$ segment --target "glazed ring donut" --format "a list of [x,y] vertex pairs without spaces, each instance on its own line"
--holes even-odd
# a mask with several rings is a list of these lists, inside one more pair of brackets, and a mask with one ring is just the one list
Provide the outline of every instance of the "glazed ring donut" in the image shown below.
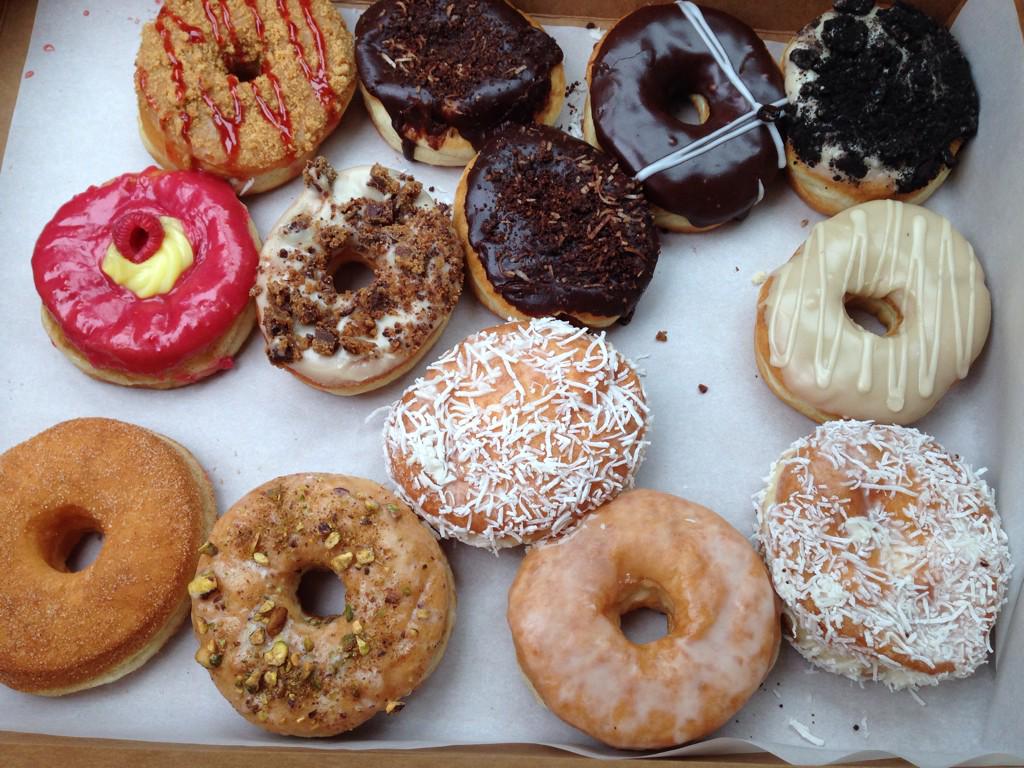
[[[5,575],[0,585],[0,682],[16,690],[56,697],[114,681],[142,666],[173,635],[188,612],[186,587],[195,570],[198,548],[217,516],[213,488],[193,456],[174,441],[145,429],[110,419],[89,418],[63,422],[0,455],[0,567]],[[68,572],[67,559],[84,534],[91,532],[103,534],[102,548],[94,561],[80,572]]]
[[77,195],[58,210],[38,238],[32,259],[35,286],[42,300],[42,322],[54,345],[82,370],[95,378],[122,385],[164,389],[183,386],[233,366],[233,358],[251,332],[256,315],[249,293],[256,277],[260,240],[247,211],[227,184],[209,175],[193,172],[164,172],[152,167],[138,174],[127,174]]
[[629,321],[654,272],[660,249],[656,227],[639,185],[619,170],[618,165],[605,154],[553,127],[533,125],[508,128],[487,141],[465,170],[457,188],[454,207],[454,223],[466,254],[471,285],[481,302],[499,317],[523,320],[540,316],[566,317],[596,328]]
[[947,177],[964,142],[978,131],[979,100],[968,62],[950,31],[904,2],[876,8],[873,0],[835,0],[835,10],[824,13],[801,30],[784,51],[782,59],[787,95],[791,103],[787,145],[789,178],[796,192],[811,206],[827,216],[863,201],[888,198],[919,204],[928,199]]
[[[508,617],[519,665],[541,700],[560,718],[610,746],[623,749],[664,748],[703,737],[729,720],[757,689],[774,664],[780,645],[779,608],[763,565],[745,538],[711,510],[677,497],[648,490],[628,491],[596,511],[566,540],[532,549],[525,557],[509,592]],[[644,607],[666,614],[669,631],[663,638],[636,645],[620,631],[621,616]]]
[[932,438],[910,428],[842,420],[818,426],[813,434],[792,444],[772,467],[764,490],[754,499],[758,514],[757,536],[791,629],[786,633],[795,648],[812,664],[856,680],[877,680],[894,689],[936,684],[945,679],[968,677],[985,661],[991,649],[988,638],[1006,596],[1011,568],[1007,543],[989,486],[967,464],[945,452]]
[[[756,359],[764,381],[781,400],[819,423],[837,418],[871,419],[904,425],[923,418],[954,382],[965,377],[985,343],[990,325],[990,298],[983,271],[972,248],[947,219],[924,208],[895,201],[872,201],[849,209],[814,227],[806,243],[760,287],[755,335]],[[877,336],[853,322],[845,307],[864,309],[876,315],[888,328],[886,336]]]
[[645,394],[635,368],[600,335],[592,335],[563,321],[547,318],[497,325],[470,336],[427,368],[425,375],[408,388],[390,411],[383,431],[387,469],[401,496],[444,537],[495,550],[564,534],[590,512],[632,485],[645,451],[648,414]]
[[[270,361],[288,370],[307,384],[338,395],[351,395],[382,387],[410,370],[439,338],[462,291],[463,256],[445,205],[436,204],[413,178],[378,166],[361,166],[338,172],[320,157],[304,173],[305,190],[279,220],[264,246],[256,289],[258,311]],[[372,284],[352,292],[333,282],[339,268],[351,262],[359,262],[375,272]]]
[[389,145],[408,159],[443,166],[461,166],[471,159],[491,131],[506,123],[554,123],[561,111],[565,82],[561,49],[536,21],[502,0],[379,0],[361,15],[356,26],[356,51],[362,96],[375,126]]
[[[207,669],[220,692],[245,719],[275,733],[299,736],[328,736],[351,730],[384,709],[389,715],[403,706],[402,700],[430,675],[442,657],[455,617],[455,592],[451,570],[437,542],[406,505],[372,481],[332,474],[303,474],[277,478],[251,491],[217,521],[188,590],[192,597],[192,623],[199,645],[195,659]],[[346,587],[344,614],[327,617],[307,616],[295,595],[303,573],[312,570],[333,571]]]
[[[665,157],[751,116],[752,104],[717,63],[702,35],[676,3],[643,7],[616,21],[595,47],[587,67],[589,94],[584,111],[583,128],[587,141],[611,154],[626,172],[634,176]],[[775,128],[760,125],[679,163],[655,172],[644,180],[644,189],[659,226],[673,231],[702,232],[743,217],[763,198],[766,188],[785,165],[782,142]],[[754,31],[727,13],[685,3],[701,15],[730,61],[740,66],[735,75],[759,105],[769,105],[783,100],[783,79],[770,53]],[[698,125],[674,117],[674,110],[690,99],[701,117]]]
[[247,0],[243,3],[218,0],[165,0],[155,20],[145,25],[136,62],[135,84],[142,141],[155,160],[165,168],[204,170],[225,178],[239,194],[256,193],[277,187],[299,174],[323,140],[335,129],[354,93],[356,80],[352,38],[338,12],[328,0]]

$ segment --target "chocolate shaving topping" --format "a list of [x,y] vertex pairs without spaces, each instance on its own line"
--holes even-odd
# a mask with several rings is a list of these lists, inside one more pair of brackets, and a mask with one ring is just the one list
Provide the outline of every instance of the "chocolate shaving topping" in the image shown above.
[[532,26],[519,12],[501,0],[380,0],[359,17],[356,27],[356,57],[362,83],[370,93],[382,102],[402,142],[405,155],[411,159],[416,139],[425,137],[434,149],[440,146],[449,128],[454,128],[477,148],[491,130],[507,122],[530,123],[549,98],[551,70],[563,60],[560,48],[545,32]]
[[657,231],[639,184],[622,172],[609,156],[554,128],[534,125],[510,127],[491,139],[482,148],[467,179],[466,212],[470,243],[478,255],[493,288],[519,311],[532,316],[590,313],[605,316],[621,316],[620,322],[627,322],[653,274],[659,252]]
[[954,161],[951,144],[976,134],[980,104],[968,62],[950,31],[903,1],[871,13],[875,3],[855,0],[835,0],[837,14],[825,20],[817,30],[813,24],[800,33],[800,46],[790,51],[789,61],[805,74],[791,114],[788,127],[789,137],[799,159],[812,167],[820,162],[826,147],[842,148],[830,162],[836,179],[864,179],[874,162],[896,173],[896,192],[905,193],[921,188]]

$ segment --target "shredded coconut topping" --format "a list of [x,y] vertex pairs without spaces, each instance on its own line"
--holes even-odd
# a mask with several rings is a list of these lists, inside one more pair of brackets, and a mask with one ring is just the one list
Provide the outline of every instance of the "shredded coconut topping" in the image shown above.
[[391,409],[384,428],[385,463],[402,496],[445,537],[452,537],[494,550],[568,532],[582,516],[631,487],[647,445],[648,407],[635,368],[603,338],[553,318],[499,325],[472,335],[430,366]]
[[792,643],[803,656],[818,666],[856,680],[879,680],[894,689],[936,684],[947,677],[967,677],[988,658],[990,633],[1006,595],[1012,565],[992,490],[969,465],[945,452],[934,439],[914,429],[855,421],[835,421],[820,425],[812,435],[795,442],[771,468],[766,488],[754,497],[758,523],[757,539],[792,627]]

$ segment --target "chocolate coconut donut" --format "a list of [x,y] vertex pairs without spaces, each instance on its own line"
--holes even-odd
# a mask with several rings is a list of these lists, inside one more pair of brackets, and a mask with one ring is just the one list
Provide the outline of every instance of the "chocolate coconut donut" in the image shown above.
[[[702,231],[743,216],[763,197],[765,188],[784,165],[783,146],[777,130],[769,124],[778,111],[762,106],[783,103],[783,80],[776,64],[755,31],[728,14],[687,3],[647,6],[620,19],[605,35],[594,50],[588,66],[589,99],[583,116],[586,140],[612,154],[626,171],[642,180],[659,226],[682,232]],[[686,123],[672,114],[686,100],[692,101],[703,121],[699,124]]]
[[657,232],[640,184],[621,171],[614,159],[553,127],[534,125],[510,127],[490,139],[463,173],[456,193],[454,224],[466,252],[471,283],[479,299],[499,317],[522,319],[546,316],[567,316],[590,326],[605,327],[617,321],[627,322],[653,275],[660,250]]
[[831,215],[866,200],[892,198],[919,204],[928,198],[947,176],[964,141],[977,132],[979,102],[969,65],[950,31],[902,1],[881,9],[870,0],[836,0],[834,7],[801,30],[782,55],[787,94],[792,104],[787,147],[791,183],[803,199],[820,212]]
[[385,141],[408,158],[437,165],[465,165],[493,129],[507,122],[552,124],[560,111],[565,87],[561,48],[533,20],[502,0],[380,0],[363,13],[356,26],[356,52],[361,90],[370,115]]

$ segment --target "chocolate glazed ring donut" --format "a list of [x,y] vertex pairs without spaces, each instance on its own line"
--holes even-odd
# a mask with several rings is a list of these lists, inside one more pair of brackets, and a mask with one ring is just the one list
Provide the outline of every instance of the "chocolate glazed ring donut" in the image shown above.
[[553,124],[560,112],[565,88],[562,51],[533,19],[501,0],[379,0],[360,16],[356,26],[356,56],[360,78],[360,89],[372,120],[387,143],[410,159],[435,165],[461,166],[470,160],[492,130],[508,122]]
[[628,322],[642,293],[651,280],[659,254],[658,234],[640,184],[621,171],[613,158],[553,127],[533,125],[510,127],[490,139],[465,169],[457,189],[454,210],[454,226],[465,250],[471,285],[481,302],[500,317],[524,320],[534,317],[561,316],[596,328]]
[[[750,116],[752,105],[717,62],[703,37],[678,4],[646,6],[620,19],[597,44],[588,65],[589,96],[584,115],[584,133],[589,142],[611,153],[626,171],[636,175],[651,164]],[[675,231],[694,232],[707,230],[743,216],[763,197],[765,187],[775,178],[784,162],[771,128],[756,127],[710,148],[705,152],[652,175],[643,182],[658,225]],[[730,15],[709,9],[698,9],[739,77],[757,103],[767,105],[784,99],[784,80],[770,53],[753,30]],[[703,122],[697,126],[674,117],[673,109],[687,98],[694,103]]]

